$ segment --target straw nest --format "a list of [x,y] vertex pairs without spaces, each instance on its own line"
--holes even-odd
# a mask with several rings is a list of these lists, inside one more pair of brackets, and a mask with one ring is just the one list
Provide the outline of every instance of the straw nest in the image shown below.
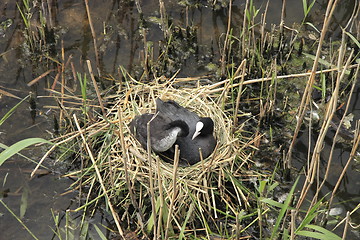
[[[217,140],[217,145],[214,152],[206,159],[194,165],[185,167],[178,167],[176,173],[181,182],[191,187],[197,187],[201,184],[205,173],[221,172],[223,167],[234,163],[235,157],[240,159],[245,156],[239,149],[239,140],[234,137],[232,133],[233,129],[233,121],[224,112],[219,103],[223,103],[222,99],[225,96],[223,88],[218,91],[217,87],[225,85],[189,86],[185,86],[186,83],[172,80],[172,82],[160,83],[158,81],[148,84],[135,83],[128,86],[127,91],[124,98],[118,100],[117,106],[121,106],[118,111],[117,116],[121,114],[122,122],[121,127],[124,137],[124,146],[116,145],[113,150],[113,159],[117,161],[121,170],[123,170],[124,161],[127,161],[127,166],[132,180],[136,179],[147,186],[149,185],[149,173],[166,180],[165,183],[170,183],[174,175],[174,167],[171,163],[167,163],[160,159],[156,154],[152,153],[149,160],[147,151],[142,148],[140,144],[130,133],[128,125],[133,118],[137,115],[145,113],[155,113],[155,99],[160,98],[163,100],[174,100],[184,107],[195,112],[200,116],[205,116],[210,117],[214,120],[215,126],[214,134]],[[120,150],[119,147],[125,147],[127,150],[127,155],[119,154]]]
[[196,182],[201,181],[203,175],[207,172],[213,172],[226,165],[232,164],[236,157],[242,157],[241,151],[239,151],[239,140],[234,137],[232,133],[233,129],[233,121],[227,116],[219,105],[221,94],[214,89],[214,85],[191,87],[178,87],[177,82],[173,80],[172,84],[166,83],[161,84],[155,81],[151,84],[138,84],[129,86],[125,99],[119,99],[118,105],[122,106],[122,118],[123,120],[122,129],[124,136],[125,146],[128,150],[129,154],[126,158],[118,155],[119,149],[114,148],[114,157],[118,159],[120,164],[126,161],[133,177],[141,181],[144,179],[144,175],[139,173],[149,172],[149,168],[153,168],[153,173],[160,173],[162,178],[173,179],[173,165],[162,160],[154,153],[149,160],[147,151],[142,148],[140,144],[130,133],[128,125],[133,118],[137,115],[147,113],[155,113],[155,101],[157,97],[163,100],[174,100],[184,107],[196,113],[200,116],[205,116],[210,117],[214,120],[215,126],[214,134],[217,140],[217,145],[214,152],[206,159],[198,163],[191,166],[179,167],[176,174],[183,179],[192,180]]
[[[114,117],[119,120],[120,138],[112,147],[111,159],[115,166],[112,170],[117,179],[123,179],[130,183],[132,190],[141,202],[151,199],[153,204],[158,201],[166,203],[167,209],[173,209],[171,217],[180,226],[184,221],[188,223],[202,221],[199,214],[193,215],[189,210],[197,207],[199,211],[204,208],[216,215],[216,209],[222,208],[218,206],[217,199],[227,200],[226,191],[220,190],[229,180],[229,172],[233,176],[240,173],[240,168],[246,158],[243,149],[243,145],[238,138],[233,135],[233,121],[224,112],[221,106],[225,106],[225,101],[228,91],[226,83],[214,85],[199,86],[195,87],[190,85],[185,86],[186,83],[173,80],[165,83],[154,82],[149,84],[134,83],[129,85],[123,98],[118,99],[116,111]],[[199,115],[211,117],[216,125],[214,133],[217,140],[217,145],[213,153],[206,159],[191,166],[177,166],[163,161],[160,157],[153,153],[148,158],[148,152],[142,148],[140,144],[130,133],[128,125],[135,116],[144,113],[155,113],[155,101],[157,97],[163,100],[174,100],[184,107],[195,112]],[[239,197],[235,203],[227,201],[226,205],[234,210],[241,206]],[[124,200],[118,198],[118,202]],[[185,216],[194,216],[189,218]]]

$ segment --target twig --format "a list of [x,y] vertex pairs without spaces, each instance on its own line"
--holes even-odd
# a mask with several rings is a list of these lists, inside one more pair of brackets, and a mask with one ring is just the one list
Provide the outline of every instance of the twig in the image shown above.
[[[338,74],[336,85],[331,98],[327,107],[327,110],[324,117],[324,121],[320,130],[320,132],[315,145],[312,156],[307,176],[298,202],[297,203],[297,209],[299,209],[307,193],[310,188],[309,188],[312,184],[318,171],[319,164],[320,158],[320,152],[322,151],[324,139],[329,128],[331,121],[336,110],[337,99],[341,81],[345,75],[346,70],[351,60],[354,51],[352,51],[344,67],[342,72]],[[316,202],[315,198],[313,202]],[[310,210],[312,206],[310,206],[309,209]]]
[[225,37],[224,45],[222,53],[222,57],[220,63],[221,61],[221,69],[222,75],[225,75],[226,71],[225,70],[226,63],[226,59],[225,59],[227,55],[226,52],[227,49],[229,44],[229,36],[231,28],[231,24],[232,10],[232,0],[230,0],[229,3],[228,17],[227,30]]
[[179,159],[180,151],[178,145],[175,145],[174,163],[173,172],[173,177],[172,181],[173,185],[172,188],[173,188],[171,201],[170,203],[169,212],[167,218],[166,228],[165,233],[165,239],[168,239],[168,232],[170,224],[172,217],[173,210],[175,201],[177,194],[177,174]]
[[282,3],[281,19],[279,27],[280,31],[281,39],[279,47],[280,46],[284,43],[282,41],[283,39],[284,34],[283,30],[285,21],[284,22],[285,15],[286,9],[285,11],[286,5],[286,0],[283,0]]
[[348,168],[349,168],[351,161],[355,158],[356,154],[360,141],[360,121],[358,121],[357,124],[357,129],[356,129],[354,141],[352,149],[349,157],[348,160],[341,173],[334,188],[333,188],[331,196],[329,202],[329,207],[331,206],[334,196],[335,198],[335,193],[336,193]]
[[295,232],[296,216],[296,210],[294,209],[292,209],[291,212],[290,231],[290,239],[293,240],[295,239]]
[[21,100],[21,98],[11,93],[1,89],[0,87],[0,94],[10,97],[20,100]]
[[[353,92],[356,85],[356,81],[354,78],[353,82],[348,99],[344,112],[343,116],[340,121],[338,128],[336,130],[334,137],[333,136],[333,141],[329,155],[328,161],[325,173],[323,179],[314,196],[314,200],[320,193],[320,191],[325,183],[327,182],[327,180],[330,170],[333,156],[333,152],[335,148],[335,146],[337,142],[337,136],[338,136],[341,129],[341,127],[344,121],[348,111],[352,97]],[[358,66],[355,76],[357,76],[358,70],[359,72],[359,68]],[[311,203],[314,204],[314,201]]]
[[240,104],[240,100],[242,92],[244,80],[246,64],[246,59],[244,59],[241,63],[235,74],[236,77],[238,72],[241,69],[242,74],[239,76],[241,76],[241,80],[240,80],[238,92],[236,101],[236,105],[234,115],[234,123],[232,131],[235,132],[235,130],[237,127],[238,117],[238,113]]
[[93,83],[95,91],[96,91],[97,96],[103,115],[104,116],[106,116],[106,112],[104,107],[102,98],[98,87],[93,73],[90,60],[86,60],[88,68],[89,73]]
[[[148,62],[149,55],[148,50],[147,38],[146,33],[145,26],[141,25],[140,27],[141,33],[143,37],[144,51],[144,59],[143,66],[146,77],[149,79]],[[135,3],[136,6],[139,14],[141,17],[141,18],[143,17],[143,13],[141,8],[139,0],[136,0]],[[160,6],[160,13],[162,13],[161,8],[161,6],[165,6],[164,5],[161,1],[159,2]],[[164,22],[163,18],[162,19],[162,23],[164,24]],[[162,15],[160,16],[162,17],[164,17]],[[141,21],[143,20],[142,18]]]
[[133,190],[130,180],[128,170],[128,162],[130,162],[128,153],[128,149],[125,144],[123,129],[122,109],[120,105],[119,104],[118,110],[118,114],[119,120],[118,125],[119,123],[119,133],[120,141],[124,156],[123,158],[124,162],[124,169],[126,182],[132,203],[135,209],[137,210],[138,214],[141,227],[142,231],[145,233],[143,228],[144,224],[144,220],[142,212],[136,200]]
[[289,168],[291,167],[291,163],[292,151],[294,146],[304,117],[306,112],[306,106],[308,106],[310,100],[315,78],[317,68],[320,57],[322,46],[333,12],[337,4],[338,0],[329,0],[324,21],[323,27],[321,33],[317,50],[315,58],[308,82],[303,95],[297,116],[298,116],[298,120],[291,144],[290,144],[286,159]]
[[345,240],[346,238],[347,231],[350,220],[350,212],[348,211],[346,215],[346,220],[344,228],[343,233],[342,239]]
[[[350,216],[354,213],[358,211],[360,208],[360,203],[358,203],[358,205],[349,213],[349,217]],[[333,231],[336,229],[342,224],[346,221],[347,221],[347,218],[345,218],[341,220],[332,230]]]
[[111,204],[110,198],[107,192],[107,190],[105,186],[99,169],[96,163],[95,159],[85,138],[83,134],[82,133],[79,123],[75,114],[73,114],[73,117],[77,128],[83,141],[83,143],[85,146],[87,152],[92,162],[94,169],[95,169],[98,180],[104,193],[105,194],[107,203],[111,211],[118,230],[121,236],[124,238],[124,233],[122,229],[119,221],[119,217],[117,213],[113,207],[112,202]]
[[162,177],[163,177],[161,173],[162,168],[160,166],[160,161],[158,155],[156,158],[156,162],[157,176],[159,192],[160,204],[159,212],[158,217],[158,227],[157,232],[159,232],[160,233],[162,225],[163,216],[164,200]]
[[263,14],[261,20],[260,30],[261,36],[261,52],[264,52],[265,44],[266,43],[265,34],[266,20],[268,9],[269,4],[269,0],[268,0],[266,4],[266,6]]
[[245,53],[245,52],[246,46],[245,48],[246,38],[245,33],[249,32],[245,29],[248,27],[246,27],[247,21],[247,17],[245,16],[247,16],[246,12],[247,14],[249,4],[249,0],[246,0],[246,4],[245,5],[243,21],[242,32],[242,45],[241,43],[242,49],[241,48],[242,52],[242,58],[246,58]]
[[[230,81],[231,79],[230,80],[229,78],[222,81],[213,84],[207,87],[210,89],[210,93],[212,93],[225,90],[224,89],[224,87],[218,87]],[[308,73],[304,73],[294,74],[279,76],[276,77],[276,80],[292,78],[301,77],[306,77],[311,75],[312,73],[310,72]],[[272,77],[268,77],[266,78],[261,78],[243,81],[243,85],[258,83],[271,80],[274,78]],[[337,71],[340,69],[336,67],[334,68],[316,71],[315,74],[319,74],[324,73]],[[353,64],[355,65],[351,65],[346,69],[349,69],[354,68],[358,66],[358,64]],[[234,77],[233,80],[238,79],[242,77],[241,75]],[[232,87],[236,87],[240,85],[240,83],[237,83],[232,85]],[[343,69],[342,67],[340,70]]]
[[[64,44],[62,39],[61,44],[61,53],[62,61],[60,65],[61,67],[61,73],[60,71],[61,79],[61,91],[60,106],[64,106],[64,97],[65,91],[64,92],[65,81],[64,73],[65,71],[64,62],[65,57]],[[64,114],[64,111],[61,107],[59,117],[59,122],[62,123]],[[57,78],[60,76],[58,74],[55,79],[54,84],[57,82]],[[55,90],[55,85],[54,88]],[[61,124],[60,125],[61,127]]]
[[98,50],[97,46],[96,33],[94,29],[93,25],[89,8],[88,1],[89,0],[84,0],[85,2],[86,9],[89,22],[90,29],[92,34],[93,40],[94,49],[95,53],[96,63],[98,71],[99,71],[100,65]]
[[154,189],[153,176],[152,167],[151,148],[151,137],[150,124],[152,121],[157,115],[156,113],[152,118],[147,124],[147,153],[149,164],[149,179],[151,200],[153,219],[154,224],[153,229],[154,235],[154,239],[158,239],[157,227],[157,223],[156,218],[157,220],[156,212],[156,208],[155,203],[156,205]]
[[48,75],[49,74],[54,71],[56,71],[56,69],[51,69],[43,73],[39,76],[28,83],[27,86],[29,86],[29,87],[36,83],[41,79]]

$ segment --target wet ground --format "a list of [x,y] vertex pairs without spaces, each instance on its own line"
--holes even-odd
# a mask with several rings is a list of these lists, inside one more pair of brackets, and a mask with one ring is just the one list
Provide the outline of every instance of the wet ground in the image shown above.
[[[51,65],[45,61],[33,61],[24,49],[23,23],[15,1],[2,2],[0,4],[0,21],[4,27],[0,31],[0,88],[17,96],[22,99],[31,92],[38,96],[36,100],[36,117],[32,120],[29,102],[24,102],[16,111],[0,128],[0,142],[9,145],[25,138],[34,137],[50,138],[53,134],[53,111],[45,106],[54,104],[51,99],[42,97],[50,95],[45,89],[52,83],[51,76],[28,88],[27,83],[48,70]],[[61,225],[64,225],[64,213],[66,209],[75,209],[78,205],[75,192],[64,194],[73,180],[61,177],[68,167],[57,164],[55,159],[48,158],[45,165],[52,169],[51,173],[40,174],[31,179],[29,174],[36,165],[17,155],[0,166],[0,189],[4,203],[18,216],[25,201],[27,205],[23,221],[30,230],[40,239],[52,239],[54,235],[51,229],[56,227],[50,210],[60,215]],[[103,72],[117,76],[119,64],[135,75],[139,75],[142,68],[139,64],[143,50],[143,40],[137,31],[139,20],[139,13],[132,1],[90,1],[90,7],[100,53],[100,64]],[[219,45],[226,31],[227,17],[227,9],[213,11],[209,4],[196,8],[187,9],[176,1],[165,1],[166,12],[180,25],[185,26],[190,23],[197,28],[198,55],[191,54],[180,67],[179,76],[199,76],[207,73],[209,63],[219,61]],[[79,72],[86,72],[84,60],[88,59],[95,62],[91,32],[89,27],[84,3],[80,1],[58,1],[52,8],[51,23],[56,31],[57,44],[55,46],[55,52],[60,53],[62,39],[65,52],[65,60],[71,55],[74,68]],[[359,173],[353,167],[348,172],[341,186],[337,201],[344,203],[338,206],[346,211],[351,210],[359,203],[360,189]],[[30,235],[4,207],[0,204],[0,239],[33,239]],[[141,7],[145,18],[155,17],[148,27],[147,40],[154,44],[154,52],[159,51],[158,42],[164,38],[156,19],[160,17],[158,1],[141,1]],[[341,1],[335,14],[335,19],[330,36],[335,39],[339,37],[339,25],[344,26],[353,8],[354,0]],[[295,22],[301,22],[303,18],[301,0],[287,0],[285,23],[290,26]],[[278,24],[280,20],[282,0],[270,1],[267,17],[268,30],[272,23]],[[313,23],[322,21],[327,1],[317,1],[307,20]],[[20,100],[2,95],[0,99],[0,118]],[[340,146],[336,149],[334,163],[340,171],[348,157],[349,151]],[[307,153],[307,146],[301,140],[294,155],[298,169],[302,166]],[[234,23],[241,22],[244,5],[242,1],[234,1],[233,12]],[[355,115],[354,119],[359,119],[360,109],[359,88],[357,88],[350,110]],[[25,150],[23,154],[36,161],[40,159],[46,150],[42,148]],[[337,179],[330,178],[327,183],[328,191],[332,189]],[[263,11],[267,1],[253,1]],[[98,224],[104,221],[98,214],[93,223]],[[307,142],[306,132],[301,137]],[[353,215],[359,220],[360,215]],[[31,24],[37,25],[36,21]]]

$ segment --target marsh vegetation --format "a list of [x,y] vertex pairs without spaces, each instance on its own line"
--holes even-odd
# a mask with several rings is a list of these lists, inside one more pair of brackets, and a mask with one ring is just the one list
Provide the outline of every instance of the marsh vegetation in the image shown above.
[[[334,12],[341,7],[339,1],[302,1],[302,21],[286,25],[286,1],[277,9],[279,24],[268,24],[270,1],[257,5],[252,1],[201,1],[157,2],[125,1],[113,3],[106,19],[86,0],[82,2],[85,12],[81,20],[68,9],[62,18],[60,7],[50,1],[36,1],[24,0],[15,5],[22,19],[21,28],[22,38],[18,48],[28,65],[32,65],[33,77],[26,83],[34,92],[22,102],[30,101],[35,122],[40,113],[36,104],[42,98],[49,103],[41,108],[51,109],[52,113],[46,120],[52,129],[48,132],[49,142],[39,138],[23,140],[0,154],[0,164],[31,144],[52,144],[35,164],[31,177],[52,164],[62,165],[61,176],[73,180],[68,192],[75,193],[78,206],[66,209],[65,213],[52,212],[53,238],[64,239],[295,239],[344,239],[359,237],[359,197],[354,193],[343,199],[340,195],[350,167],[355,179],[359,171],[358,157],[359,131],[358,119],[352,120],[353,93],[358,90],[359,52],[359,3],[350,1],[354,10],[340,21],[334,21]],[[179,166],[176,153],[173,163],[164,162],[154,153],[144,150],[130,133],[128,124],[137,115],[155,110],[155,102],[157,97],[175,100],[181,105],[201,115],[214,119],[217,145],[210,157],[190,166]],[[85,44],[80,46],[76,41],[67,43],[63,33],[79,34],[77,22],[81,22],[86,30]],[[24,204],[20,218],[6,204],[6,197],[3,193],[2,205],[36,239],[37,232],[26,228]],[[207,32],[209,27],[202,19],[202,14],[213,17],[213,34]],[[17,110],[15,106],[1,118],[0,126]],[[343,163],[334,153],[339,149],[347,153]],[[106,224],[91,221],[103,213]],[[12,99],[17,96],[4,88],[1,93]],[[309,15],[316,8],[323,14]],[[40,88],[47,90],[41,97],[38,93]],[[89,47],[77,54],[74,49]],[[68,27],[57,23],[61,19]],[[339,208],[347,210],[338,213]]]

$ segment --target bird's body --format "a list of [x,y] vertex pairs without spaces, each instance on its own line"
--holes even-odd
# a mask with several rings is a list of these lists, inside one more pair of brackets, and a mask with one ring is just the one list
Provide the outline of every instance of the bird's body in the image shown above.
[[166,151],[174,145],[179,134],[180,135],[188,135],[189,131],[188,127],[185,122],[177,121],[172,121],[161,114],[143,114],[136,117],[131,121],[130,125],[130,129],[132,133],[135,137],[141,144],[144,149],[147,149],[147,124],[150,120],[150,141],[152,150],[158,153]]
[[[203,159],[207,158],[213,151],[216,145],[216,141],[213,135],[214,123],[210,118],[203,118],[183,107],[174,101],[167,101],[165,102],[160,99],[156,99],[156,115],[150,124],[151,147],[156,152],[166,161],[173,161],[175,150],[175,145],[178,144],[180,151],[180,164],[185,165],[191,165],[196,163]],[[144,114],[136,117],[130,124],[130,129],[133,134],[146,150],[147,136],[147,123],[153,118],[154,114]],[[201,148],[201,156],[199,150]]]
[[[161,113],[169,118],[174,121],[181,119],[189,126],[189,135],[182,137],[178,137],[175,143],[179,146],[180,152],[180,159],[183,164],[188,164],[192,165],[198,162],[202,159],[206,159],[213,151],[216,145],[216,141],[213,135],[214,123],[210,118],[203,118],[199,117],[196,113],[192,112],[176,103],[175,101],[167,101],[165,102],[158,98],[156,101],[157,108],[157,112]],[[197,123],[204,121],[203,129],[205,134],[200,134],[193,139],[192,139],[196,131],[196,127]],[[174,153],[174,148],[172,148],[163,153],[168,159],[173,159]],[[201,149],[201,157],[200,154],[200,149]]]

